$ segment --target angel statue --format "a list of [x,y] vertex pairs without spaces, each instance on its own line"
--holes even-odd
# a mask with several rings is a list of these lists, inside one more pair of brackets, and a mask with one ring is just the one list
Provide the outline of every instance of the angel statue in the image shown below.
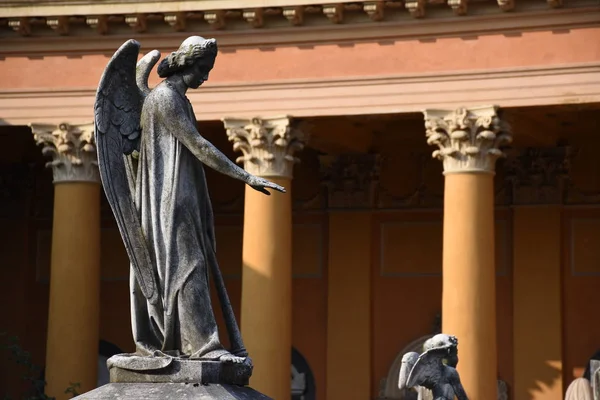
[[[217,40],[193,36],[186,39],[177,50],[166,57],[158,64],[157,73],[164,80],[151,90],[148,85],[148,76],[161,57],[160,51],[152,50],[138,61],[140,45],[135,39],[126,41],[111,58],[100,80],[95,103],[95,134],[98,151],[98,164],[105,193],[114,215],[130,261],[130,292],[132,329],[136,347],[136,353],[113,356],[108,362],[112,378],[112,368],[146,373],[163,370],[174,362],[207,361],[246,368],[242,381],[251,377],[252,364],[243,343],[222,278],[215,254],[216,248],[213,215],[203,164],[269,195],[268,189],[285,192],[284,188],[262,178],[251,175],[231,161],[198,132],[194,112],[186,94],[187,89],[196,89],[206,81],[214,65],[217,54]],[[232,349],[226,350],[221,344],[209,292],[209,272],[213,277]]]
[[433,400],[454,400],[455,396],[459,400],[468,400],[467,396],[461,383],[459,375],[455,368],[458,362],[457,349],[458,341],[456,337],[444,334],[437,334],[424,344],[424,352],[420,355],[415,352],[406,353],[403,357],[399,375],[398,389],[416,388],[419,394],[419,400],[429,397],[429,390]]

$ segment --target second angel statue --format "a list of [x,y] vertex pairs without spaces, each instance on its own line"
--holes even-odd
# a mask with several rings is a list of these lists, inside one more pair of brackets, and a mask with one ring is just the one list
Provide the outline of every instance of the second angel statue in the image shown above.
[[[198,132],[194,112],[186,94],[187,89],[196,89],[208,79],[217,55],[217,40],[193,36],[185,40],[178,49],[158,63],[161,55],[156,49],[148,53],[138,61],[140,44],[134,40],[127,41],[119,48],[109,62],[100,80],[95,103],[95,132],[98,151],[98,163],[105,193],[113,212],[131,263],[130,285],[132,328],[137,352],[114,356],[108,361],[112,381],[189,382],[247,384],[252,371],[252,364],[244,346],[221,275],[217,261],[213,214],[204,171],[204,165],[247,184],[269,196],[269,188],[283,193],[285,189],[260,177],[253,176],[233,163]],[[213,276],[232,349],[226,350],[220,341],[209,292],[209,275]],[[164,80],[151,90],[148,86],[149,73],[158,62],[157,73]]]

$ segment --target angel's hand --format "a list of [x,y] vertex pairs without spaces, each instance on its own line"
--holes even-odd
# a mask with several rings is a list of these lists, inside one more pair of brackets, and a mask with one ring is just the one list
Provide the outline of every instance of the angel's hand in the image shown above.
[[270,196],[270,192],[266,189],[272,189],[283,193],[287,192],[284,190],[286,189],[281,186],[267,180],[263,178],[251,175],[246,183],[254,189],[263,193]]

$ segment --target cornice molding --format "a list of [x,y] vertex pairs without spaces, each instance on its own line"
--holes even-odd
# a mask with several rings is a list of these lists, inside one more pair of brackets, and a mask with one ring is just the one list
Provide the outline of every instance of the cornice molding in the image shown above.
[[[377,2],[362,2],[364,9],[344,13],[346,20],[336,21],[335,7],[320,7],[311,13],[299,12],[286,13],[286,7],[273,14],[259,9],[231,12],[236,15],[227,20],[227,13],[215,12],[189,16],[185,13],[133,14],[89,15],[82,11],[77,14],[58,17],[13,17],[0,19],[0,57],[23,56],[102,54],[112,54],[125,40],[135,37],[144,47],[172,51],[193,31],[217,37],[221,50],[245,48],[353,43],[401,40],[424,40],[447,37],[471,37],[487,34],[518,34],[529,31],[550,30],[555,31],[600,26],[600,5],[590,0],[573,0],[568,7],[551,9],[542,1],[523,0],[517,11],[506,13],[492,3],[475,2],[471,7],[473,15],[456,16],[448,6],[432,8],[425,19],[413,19],[404,7],[394,7],[380,20],[375,9],[366,7]],[[10,9],[0,8],[3,18]]]
[[[190,12],[220,10],[237,10],[241,9],[265,7],[265,3],[268,3],[268,7],[276,7],[295,6],[299,3],[306,6],[324,4],[323,0],[223,0],[146,0],[142,1],[136,0],[105,0],[100,2],[96,0],[38,0],[34,2],[30,1],[9,0],[3,2],[1,7],[3,15],[7,17],[19,17],[26,16],[30,17],[72,15],[97,15],[109,12],[113,14],[157,13],[180,12]],[[327,0],[326,4],[344,3],[348,0]]]
[[[292,115],[296,117],[379,114],[417,112],[430,108],[455,108],[463,106],[475,107],[492,103],[504,107],[515,107],[600,102],[600,62],[573,65],[548,65],[536,67],[387,76],[364,77],[327,78],[246,83],[229,83],[214,84],[208,83],[199,90],[189,92],[188,96],[195,109],[199,121],[215,121],[227,117],[248,118],[277,115]],[[68,89],[49,88],[32,90],[0,90],[0,125],[26,125],[30,123],[60,123],[64,121],[87,123],[92,119],[95,88],[79,88]]]

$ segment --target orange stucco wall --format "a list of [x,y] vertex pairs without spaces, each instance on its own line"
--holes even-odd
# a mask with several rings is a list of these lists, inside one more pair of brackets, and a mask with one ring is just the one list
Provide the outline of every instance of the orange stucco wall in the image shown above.
[[593,315],[597,315],[598,291],[600,284],[600,252],[597,247],[600,240],[600,208],[589,209],[569,210],[563,214],[563,299],[564,369],[564,376],[565,382],[569,383],[575,378],[581,376],[588,360],[596,351],[600,350],[600,321]]
[[[430,42],[409,40],[383,44],[375,43],[361,43],[350,46],[322,45],[311,47],[283,47],[262,51],[258,49],[242,49],[235,51],[221,52],[208,86],[212,82],[252,82],[270,80],[356,76],[371,76],[514,67],[520,67],[591,62],[600,60],[600,47],[593,45],[600,36],[600,28],[587,28],[555,33],[550,31],[528,32],[519,36],[483,35],[476,38],[443,38]],[[87,88],[96,86],[108,59],[105,55],[90,55],[79,57],[49,56],[39,58],[11,57],[0,60],[0,87],[4,89],[49,88]],[[148,51],[153,45],[142,36],[136,36]],[[165,52],[175,49],[160,49]]]

